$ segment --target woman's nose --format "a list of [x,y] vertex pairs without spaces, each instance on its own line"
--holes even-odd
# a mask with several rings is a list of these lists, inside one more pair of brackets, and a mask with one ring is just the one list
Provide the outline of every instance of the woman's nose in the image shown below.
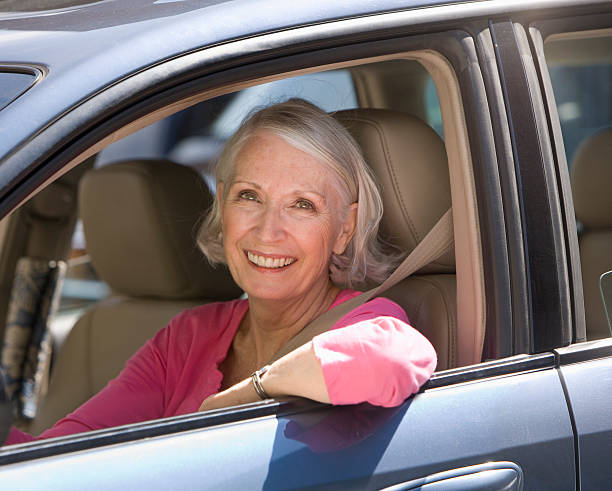
[[281,212],[279,208],[272,206],[266,206],[260,215],[257,226],[257,232],[260,240],[267,242],[274,242],[283,238],[284,234]]

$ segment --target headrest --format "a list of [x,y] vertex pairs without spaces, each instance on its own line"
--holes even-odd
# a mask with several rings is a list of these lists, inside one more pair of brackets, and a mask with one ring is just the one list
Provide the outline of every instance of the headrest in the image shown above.
[[[360,146],[366,161],[374,172],[381,191],[384,207],[384,214],[381,225],[382,237],[409,254],[451,206],[449,174],[445,145],[436,132],[416,117],[407,114],[381,109],[358,109],[338,112],[334,115],[348,130]],[[451,251],[420,271],[434,273],[454,272],[454,253]]]
[[612,128],[606,128],[585,139],[577,151],[571,167],[571,184],[573,195],[576,218],[587,228],[607,228],[612,227]]
[[234,298],[241,293],[224,267],[212,268],[197,246],[195,238],[198,224],[205,210],[211,205],[213,197],[199,174],[190,168],[162,160],[120,162],[89,171],[81,180],[79,190],[79,205],[88,249],[93,265],[100,276],[116,293],[137,297],[155,297],[171,299],[205,298],[213,300]]

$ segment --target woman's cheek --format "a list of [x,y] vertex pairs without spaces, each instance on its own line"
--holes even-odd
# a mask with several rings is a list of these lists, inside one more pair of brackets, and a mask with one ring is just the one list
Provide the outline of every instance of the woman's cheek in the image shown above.
[[[304,221],[297,223],[293,230],[294,230],[295,235],[299,236],[302,243],[312,243],[312,248],[318,248],[324,245],[331,250],[331,245],[330,240],[332,236],[332,227],[329,220],[313,220],[309,221]],[[325,253],[329,253],[326,250]]]
[[225,237],[229,231],[230,234],[235,231],[246,229],[253,223],[257,216],[257,212],[254,208],[249,209],[248,207],[237,205],[228,206],[223,216],[223,230]]

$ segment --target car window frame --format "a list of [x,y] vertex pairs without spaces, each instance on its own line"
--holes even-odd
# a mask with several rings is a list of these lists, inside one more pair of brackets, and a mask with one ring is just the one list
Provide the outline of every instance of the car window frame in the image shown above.
[[[482,65],[465,66],[464,43],[471,44],[470,36],[448,48],[448,30],[443,34],[410,35],[404,32],[400,38],[404,43],[397,43],[397,38],[359,43],[360,48],[371,54],[377,50],[385,54],[410,51],[410,46],[425,46],[449,57],[458,78],[465,77],[459,84],[462,94],[477,187],[480,191],[478,202],[480,208],[481,242],[488,243],[486,257],[492,264],[483,266],[491,284],[495,284],[497,293],[510,289],[506,247],[495,243],[503,229],[504,216],[498,175],[496,171],[496,148],[491,131],[491,119],[488,113],[487,97],[480,73],[469,73],[475,69],[481,70]],[[18,190],[0,205],[4,211],[24,199],[47,181],[97,150],[102,145],[104,133],[115,139],[118,127],[130,129],[130,124],[171,103],[174,111],[187,101],[189,105],[203,92],[203,85],[213,91],[221,86],[226,92],[240,79],[245,85],[254,80],[261,80],[273,73],[278,73],[279,63],[291,60],[296,71],[316,60],[319,67],[323,55],[339,63],[356,59],[355,46],[348,44],[333,48],[323,47],[313,53],[288,55],[285,59],[263,60],[256,65],[228,69],[216,74],[202,74],[199,66],[196,71],[199,77],[176,83],[161,94],[157,94],[153,104],[150,97],[143,102],[122,100],[118,109],[123,111],[102,119],[97,127],[85,126],[89,133],[81,136],[59,152],[51,152],[43,157],[49,160],[43,168],[35,158],[26,185]],[[70,451],[95,441],[105,445],[125,439],[141,438],[150,431],[186,431],[193,424],[215,425],[233,421],[235,417],[250,418],[273,415],[285,410],[292,411],[297,407],[285,402],[269,402],[222,410],[211,414],[179,416],[163,420],[110,429],[83,435],[73,435],[57,439],[57,450]],[[554,367],[554,357],[552,353],[534,355],[524,354],[517,359],[507,358],[436,374],[425,390],[504,374]],[[54,452],[54,442],[37,442],[23,445],[18,452],[0,452],[0,460],[49,455]],[[511,322],[504,314],[509,307],[505,306],[502,313],[487,309],[488,322]],[[74,118],[86,117],[90,108],[87,103],[75,109]],[[102,104],[114,94],[100,94],[99,100],[86,102]],[[299,409],[316,407],[317,403],[298,403]],[[493,186],[494,192],[482,193],[487,186]],[[118,84],[112,88],[120,91],[126,89]],[[486,29],[487,21],[482,19],[483,29]],[[127,79],[126,85],[133,84],[133,80]],[[132,106],[129,112],[124,109],[128,105]],[[151,75],[155,77],[157,66]],[[473,83],[482,84],[474,88]],[[253,54],[248,52],[247,59]],[[502,255],[491,259],[496,254]]]

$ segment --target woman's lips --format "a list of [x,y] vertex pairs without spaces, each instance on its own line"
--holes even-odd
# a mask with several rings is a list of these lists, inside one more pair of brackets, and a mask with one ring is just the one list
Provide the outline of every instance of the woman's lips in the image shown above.
[[278,256],[274,257],[261,255],[250,251],[246,251],[247,259],[248,257],[249,262],[257,266],[268,269],[278,269],[289,266],[294,263],[297,259],[291,257],[285,256]]

